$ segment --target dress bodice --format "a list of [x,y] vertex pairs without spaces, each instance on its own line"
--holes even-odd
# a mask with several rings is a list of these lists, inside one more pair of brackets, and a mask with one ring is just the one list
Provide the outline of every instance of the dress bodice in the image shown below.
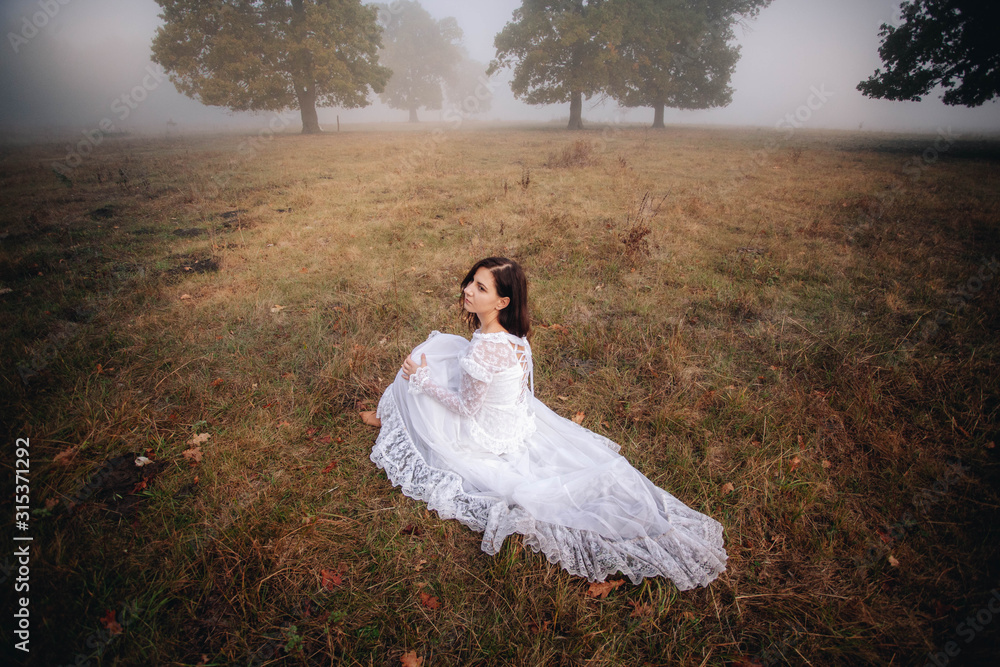
[[523,450],[525,438],[535,431],[534,415],[530,405],[533,394],[533,375],[530,345],[526,339],[506,332],[484,333],[477,329],[465,353],[459,359],[462,376],[457,392],[435,385],[426,366],[411,375],[410,387],[412,392],[429,394],[466,420],[472,445],[498,455]]

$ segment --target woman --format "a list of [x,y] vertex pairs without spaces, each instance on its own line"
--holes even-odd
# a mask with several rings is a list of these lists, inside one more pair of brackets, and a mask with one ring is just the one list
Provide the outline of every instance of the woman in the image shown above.
[[526,277],[518,264],[508,258],[489,257],[475,264],[462,282],[464,318],[471,327],[478,326],[471,339],[436,331],[415,348],[381,398],[374,423],[382,427],[370,457],[407,496],[424,501],[443,518],[454,518],[483,534],[482,551],[495,556],[508,534],[521,533],[525,544],[573,574],[598,582],[619,571],[637,585],[644,577],[667,576],[682,590],[706,585],[726,568],[721,525],[655,486],[618,454],[619,445],[554,413],[534,397]]

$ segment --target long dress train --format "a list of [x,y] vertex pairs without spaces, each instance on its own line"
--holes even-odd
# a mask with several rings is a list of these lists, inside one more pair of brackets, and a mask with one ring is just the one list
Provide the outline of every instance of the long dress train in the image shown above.
[[573,574],[598,582],[620,571],[636,584],[645,577],[666,576],[682,590],[709,584],[726,566],[721,523],[688,507],[652,483],[621,456],[617,444],[557,414],[534,397],[530,350],[527,340],[507,333],[475,333],[471,340],[435,331],[411,352],[415,361],[425,354],[429,365],[406,381],[398,374],[380,399],[376,415],[383,421],[370,458],[406,496],[423,501],[444,519],[455,519],[483,535],[481,549],[491,555],[498,553],[507,535],[521,533],[524,543]]

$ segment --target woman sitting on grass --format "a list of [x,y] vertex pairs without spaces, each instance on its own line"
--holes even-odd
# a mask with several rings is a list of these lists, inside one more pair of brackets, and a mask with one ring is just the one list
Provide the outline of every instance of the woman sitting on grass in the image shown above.
[[654,485],[623,458],[616,443],[556,414],[534,397],[526,276],[519,265],[510,259],[493,257],[476,262],[462,282],[463,315],[473,332],[471,340],[435,331],[415,348],[367,421],[381,427],[370,457],[407,496],[424,501],[443,518],[455,518],[473,530],[483,532],[482,551],[495,556],[508,534],[521,533],[526,544],[572,573],[599,582],[620,571],[637,585],[644,577],[667,576],[682,590],[707,585],[726,568],[721,525]]

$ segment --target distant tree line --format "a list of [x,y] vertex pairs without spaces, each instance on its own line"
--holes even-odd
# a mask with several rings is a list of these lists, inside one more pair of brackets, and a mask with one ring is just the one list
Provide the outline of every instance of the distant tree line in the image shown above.
[[[584,98],[612,99],[622,106],[653,108],[653,127],[663,128],[665,108],[704,109],[729,105],[732,98],[731,76],[740,57],[734,28],[756,17],[772,0],[525,0],[494,39],[496,55],[489,67],[471,60],[461,44],[462,32],[454,18],[436,20],[415,0],[365,5],[359,0],[159,0],[163,22],[152,43],[153,60],[167,70],[177,89],[202,103],[242,111],[300,110],[304,134],[320,132],[318,106],[364,107],[374,92],[389,107],[407,111],[411,122],[417,122],[419,109],[441,109],[446,99],[454,107],[472,99],[462,115],[489,109],[489,98],[478,94],[488,77],[506,68],[512,71],[511,92],[529,104],[570,103],[569,129],[582,129]],[[998,42],[993,35],[1000,3],[971,0],[913,0],[902,3],[903,27],[883,26],[881,56],[887,68],[858,86],[868,96],[917,100],[936,84],[948,88],[946,103],[977,105],[998,95]]]

